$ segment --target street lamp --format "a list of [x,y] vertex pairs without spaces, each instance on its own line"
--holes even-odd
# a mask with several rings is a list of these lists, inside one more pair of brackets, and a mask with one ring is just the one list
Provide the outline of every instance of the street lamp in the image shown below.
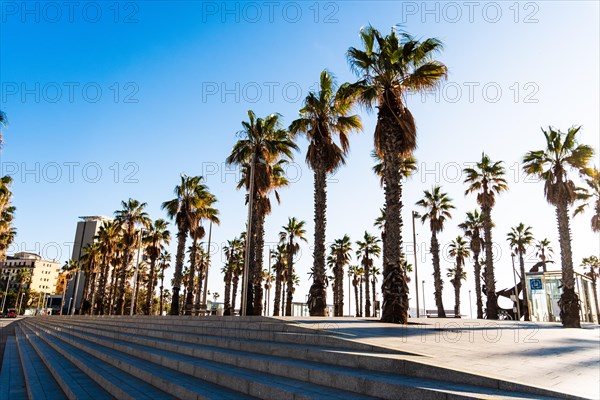
[[8,293],[8,291],[10,280],[10,273],[7,269],[8,276],[7,274],[6,280],[7,278],[6,287],[4,293],[2,304],[1,309],[0,307],[0,312],[3,312],[5,305]]
[[421,217],[416,211],[412,211],[412,217],[413,239],[413,247],[414,259],[415,281],[416,305],[417,318],[421,317],[420,316],[419,302],[418,279],[417,255],[416,233],[415,226],[415,219]]
[[210,222],[208,243],[207,254],[206,267],[204,283],[203,300],[203,307],[206,312],[207,308],[208,276],[209,269],[210,265],[210,259],[211,253],[210,255],[211,247],[212,231],[213,221],[211,220]]
[[511,253],[512,264],[513,272],[514,283],[515,285],[514,289],[514,293],[517,311],[518,320],[520,320],[521,316],[520,309],[520,303],[517,290],[516,276],[515,265],[514,259],[515,255],[514,253]]
[[425,303],[425,280],[423,280],[422,283],[422,293],[423,299],[424,313],[426,317],[427,315],[427,313]]

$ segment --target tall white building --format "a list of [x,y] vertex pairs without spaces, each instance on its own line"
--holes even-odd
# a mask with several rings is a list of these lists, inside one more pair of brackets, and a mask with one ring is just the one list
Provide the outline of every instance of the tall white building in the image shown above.
[[93,243],[94,239],[100,228],[103,222],[112,220],[110,218],[102,216],[84,216],[79,218],[82,220],[77,223],[72,255],[70,259],[79,261],[82,255],[84,255],[84,248],[89,244]]

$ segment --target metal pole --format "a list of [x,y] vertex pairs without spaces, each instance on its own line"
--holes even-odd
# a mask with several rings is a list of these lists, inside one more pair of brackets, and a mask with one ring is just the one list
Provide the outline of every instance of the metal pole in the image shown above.
[[18,308],[18,310],[17,314],[20,315],[20,312],[23,298],[25,293],[23,292],[22,291],[20,298]]
[[250,251],[250,247],[252,231],[253,200],[254,182],[255,163],[256,159],[256,153],[253,153],[250,168],[249,196],[248,203],[248,218],[246,240],[246,250],[244,264],[243,276],[242,297],[240,315],[245,317],[246,315],[248,288],[249,271]]
[[418,218],[419,214],[415,211],[412,211],[412,225],[413,231],[414,257],[415,279],[415,286],[417,317],[418,319],[420,316],[419,302],[418,279],[417,255],[416,233],[415,226],[415,218]]
[[425,316],[427,316],[427,314],[425,302],[425,282],[423,279],[422,284],[422,289],[423,303]]
[[[73,297],[70,297],[69,301],[68,310],[70,310],[73,299]],[[66,314],[69,315],[69,313]]]
[[348,274],[348,279],[349,283],[348,287],[349,303],[348,301],[349,311],[349,316],[353,315],[352,314],[351,311],[351,302],[352,298],[351,291],[351,276],[352,275]]
[[473,318],[472,315],[472,305],[471,294],[471,290],[469,290],[469,300],[470,312],[470,316],[471,320]]
[[142,240],[142,234],[144,230],[140,228],[138,250],[137,259],[133,280],[134,280],[134,284],[130,309],[130,316],[133,316],[134,312],[136,298],[137,282],[138,273],[139,267],[139,262],[141,250]]
[[208,245],[207,250],[207,254],[206,267],[204,283],[203,299],[202,301],[204,309],[205,311],[207,308],[207,295],[208,287],[207,289],[208,281],[208,275],[210,264],[210,257],[212,233],[212,228],[213,224],[212,220],[210,221],[209,232]]
[[[519,321],[521,317],[520,308],[520,303],[517,290],[516,275],[514,260],[514,253],[511,253],[512,264],[513,270],[513,274],[515,286],[514,289],[515,300],[517,308],[517,313],[518,319]],[[523,284],[525,284],[524,279],[523,280]]]

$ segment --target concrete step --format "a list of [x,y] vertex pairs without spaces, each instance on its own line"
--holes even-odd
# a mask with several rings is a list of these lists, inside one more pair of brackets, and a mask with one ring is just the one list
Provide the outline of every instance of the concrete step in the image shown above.
[[68,359],[51,346],[38,335],[27,327],[22,321],[18,327],[48,369],[59,386],[69,399],[96,400],[112,399],[112,396]]
[[348,339],[336,333],[323,329],[310,329],[278,320],[262,321],[267,317],[250,317],[260,319],[255,321],[250,320],[247,325],[239,321],[239,317],[217,317],[231,320],[210,321],[210,317],[122,317],[113,317],[69,317],[67,321],[82,321],[87,322],[92,321],[117,328],[128,327],[144,331],[148,330],[165,331],[251,340],[259,340],[277,343],[286,343],[310,346],[330,347],[355,351],[397,354],[413,354],[378,346],[374,346]]
[[225,364],[216,360],[209,360],[132,343],[126,343],[92,334],[83,334],[74,329],[61,332],[49,322],[41,322],[35,325],[60,339],[71,342],[78,347],[93,354],[102,352],[113,357],[118,357],[125,354],[129,357],[138,357],[165,367],[171,368],[199,379],[203,379],[217,384],[226,385],[234,390],[259,398],[270,399],[371,399],[375,398],[348,391],[335,389],[281,376],[232,365]]
[[134,399],[142,398],[151,399],[171,398],[192,399],[243,399],[248,397],[223,387],[200,380],[192,380],[186,375],[144,360],[134,357],[91,343],[80,340],[64,330],[60,331],[48,328],[42,323],[35,323],[30,320],[26,323],[31,329],[35,329],[39,336],[61,348],[66,351],[73,352],[83,359],[94,360],[88,363],[96,368],[97,364],[102,364],[115,373],[127,376],[129,388],[124,389],[124,394],[114,396],[119,399],[129,398]]
[[[376,353],[359,350],[348,350],[332,347],[301,345],[295,343],[273,342],[265,340],[240,339],[226,336],[208,335],[180,331],[180,327],[170,327],[166,324],[136,326],[130,318],[125,325],[118,324],[118,319],[106,320],[96,318],[71,320],[61,326],[82,329],[86,332],[100,334],[111,338],[134,342],[171,351],[192,355],[206,353],[205,357],[216,357],[211,353],[218,349],[224,349],[236,352],[245,352],[250,364],[254,354],[258,354],[296,360],[313,362],[339,367],[379,372],[429,380],[433,378],[448,383],[465,384],[481,388],[492,389],[508,392],[518,392],[550,397],[560,397],[560,394],[493,378],[441,367],[434,365],[434,360],[421,356],[408,356],[401,354]],[[268,366],[266,371],[286,371],[275,366]],[[238,336],[247,337],[243,332]],[[198,325],[205,325],[203,321]]]
[[[187,360],[191,365],[198,358],[203,360],[256,371],[262,374],[270,374],[290,379],[298,380],[340,391],[348,391],[374,397],[387,399],[408,398],[466,398],[486,396],[497,398],[533,398],[533,396],[507,391],[457,383],[445,382],[439,380],[419,378],[402,375],[355,368],[341,367],[337,365],[274,356],[213,347],[160,338],[150,338],[140,335],[107,330],[106,327],[89,327],[73,323],[68,333],[73,336],[140,357],[159,349],[171,354],[175,353],[180,354],[180,362]],[[331,359],[335,359],[338,354],[329,354]],[[49,327],[53,327],[52,323],[45,323]],[[355,357],[362,356],[355,353]]]
[[15,332],[16,338],[21,364],[24,370],[25,382],[28,398],[31,400],[52,400],[67,399],[66,395],[62,390],[42,360],[35,351],[21,329],[17,328]]
[[18,351],[17,344],[15,336],[7,336],[0,372],[0,400],[26,400],[27,397],[24,374]]

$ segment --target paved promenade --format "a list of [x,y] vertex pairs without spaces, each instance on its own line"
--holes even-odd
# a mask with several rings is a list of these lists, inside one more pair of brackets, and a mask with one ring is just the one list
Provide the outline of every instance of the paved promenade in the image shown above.
[[350,339],[403,351],[414,355],[400,356],[430,364],[539,387],[593,399],[600,399],[600,325],[584,324],[582,329],[564,329],[557,323],[535,323],[462,319],[443,319],[431,318],[411,319],[409,326],[398,326],[381,323],[374,319],[322,318],[290,318],[296,322],[313,329],[334,331]]

